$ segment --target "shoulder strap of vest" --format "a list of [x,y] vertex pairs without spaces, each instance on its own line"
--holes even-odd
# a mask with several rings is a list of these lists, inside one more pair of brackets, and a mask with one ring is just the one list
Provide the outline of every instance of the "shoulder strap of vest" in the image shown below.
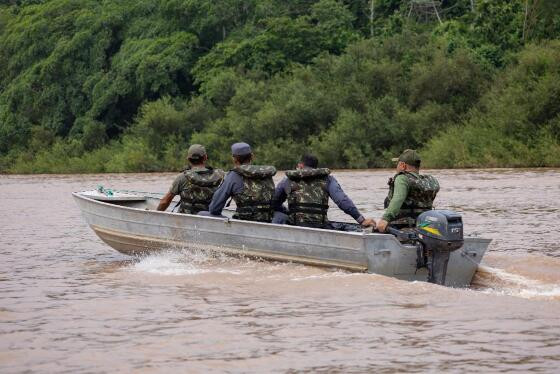
[[414,173],[407,171],[401,171],[397,173],[396,172],[395,178],[399,175],[411,176],[412,177],[416,178],[416,175],[420,175],[418,173]]
[[241,165],[234,168],[231,170],[244,177],[254,179],[260,179],[272,177],[276,174],[276,169],[274,166],[245,164],[246,165]]
[[286,171],[286,175],[290,180],[294,180],[309,179],[323,177],[330,175],[330,170],[327,168],[305,168],[303,169],[298,169]]
[[193,169],[184,171],[184,175],[189,182],[202,187],[210,187],[219,185],[222,181],[224,177],[224,173],[221,169],[204,168],[206,169],[193,170]]
[[322,213],[326,212],[327,209],[328,211],[329,205],[327,204],[313,203],[297,203],[296,206],[291,207],[290,209],[290,213],[300,212],[316,214],[318,213]]

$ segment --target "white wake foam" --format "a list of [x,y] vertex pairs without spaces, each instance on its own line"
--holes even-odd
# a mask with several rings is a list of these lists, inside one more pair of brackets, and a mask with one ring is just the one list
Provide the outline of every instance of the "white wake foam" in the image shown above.
[[340,270],[336,270],[332,271],[328,271],[322,274],[317,274],[302,276],[296,276],[290,279],[291,281],[295,281],[295,282],[311,280],[330,278],[339,277],[350,277],[358,275],[362,275],[359,273],[351,273],[346,271]]
[[487,266],[479,265],[478,271],[484,278],[489,279],[490,284],[483,283],[482,286],[489,287],[481,291],[488,293],[496,293],[504,295],[514,296],[531,299],[541,298],[542,299],[560,299],[560,284],[555,284],[545,283],[516,274],[510,273],[504,270]]
[[180,252],[171,251],[157,254],[152,254],[142,258],[139,262],[133,264],[130,268],[133,271],[161,275],[176,276],[193,275],[207,273],[222,273],[237,274],[242,273],[238,270],[227,269],[220,266],[220,260],[210,254],[202,251]]

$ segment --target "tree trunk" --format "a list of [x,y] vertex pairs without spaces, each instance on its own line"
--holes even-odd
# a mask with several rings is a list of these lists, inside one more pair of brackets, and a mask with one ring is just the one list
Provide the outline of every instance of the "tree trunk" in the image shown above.
[[375,3],[374,5],[374,0],[371,0],[370,3],[370,12],[369,16],[370,26],[370,37],[373,37],[374,32],[373,25],[374,11]]
[[526,33],[528,14],[528,9],[529,5],[528,4],[529,0],[525,0],[525,5],[524,20],[522,34],[522,39],[525,44],[526,38]]

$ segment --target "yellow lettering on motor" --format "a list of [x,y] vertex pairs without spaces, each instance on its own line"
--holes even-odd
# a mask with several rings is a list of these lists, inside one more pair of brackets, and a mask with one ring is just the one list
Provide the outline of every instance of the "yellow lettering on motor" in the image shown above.
[[429,227],[426,227],[422,228],[422,229],[433,234],[440,236],[442,235],[438,229],[436,228]]

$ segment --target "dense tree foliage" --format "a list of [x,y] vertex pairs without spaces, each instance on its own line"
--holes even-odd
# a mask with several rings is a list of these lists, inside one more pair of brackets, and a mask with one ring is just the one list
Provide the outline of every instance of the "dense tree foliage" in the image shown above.
[[177,170],[183,165],[186,146],[195,141],[206,145],[214,164],[226,166],[230,143],[243,140],[252,144],[259,160],[285,168],[291,167],[301,152],[316,152],[324,165],[332,167],[382,167],[404,147],[422,148],[428,165],[443,167],[527,166],[558,166],[560,160],[560,3],[554,0],[443,0],[440,23],[436,18],[410,12],[410,1],[403,0],[109,0],[0,0],[0,172],[82,172]]

